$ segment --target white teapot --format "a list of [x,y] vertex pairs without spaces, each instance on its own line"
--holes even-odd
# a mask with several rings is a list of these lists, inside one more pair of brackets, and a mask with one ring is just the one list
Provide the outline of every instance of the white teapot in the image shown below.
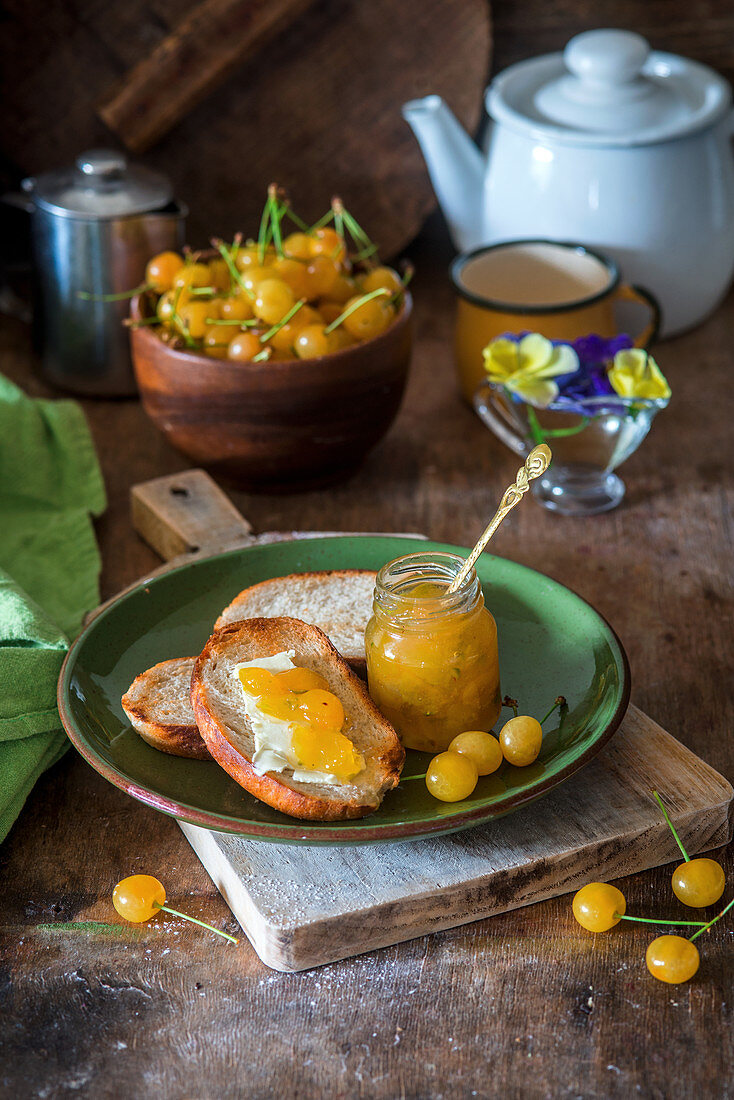
[[404,104],[403,114],[419,139],[439,201],[459,251],[490,243],[521,238],[569,240],[596,247],[617,261],[626,280],[651,288],[662,307],[662,335],[670,335],[695,325],[721,301],[734,272],[734,161],[731,148],[731,87],[709,67],[672,54],[651,51],[645,38],[630,32],[597,29],[574,37],[564,51],[517,63],[498,75],[486,91],[485,103],[492,120],[484,153],[477,148],[440,97],[433,95]]

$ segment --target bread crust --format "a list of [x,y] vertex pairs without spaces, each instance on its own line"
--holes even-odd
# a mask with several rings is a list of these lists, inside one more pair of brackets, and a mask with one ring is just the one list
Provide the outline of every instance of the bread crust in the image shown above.
[[[246,602],[250,597],[275,585],[281,586],[285,582],[297,583],[304,579],[328,581],[336,577],[343,578],[353,577],[358,578],[368,577],[374,581],[377,573],[373,570],[361,569],[348,569],[346,570],[324,570],[290,574],[280,577],[266,579],[244,589],[237,594],[220,614],[214,625],[214,631],[218,631],[228,624],[227,613],[240,602]],[[366,658],[362,656],[350,656],[341,654],[353,670],[357,672],[361,678],[366,680],[367,674]],[[246,610],[243,619],[248,617]]]
[[[259,799],[287,815],[303,819],[327,821],[359,818],[377,809],[386,793],[399,783],[405,752],[396,733],[372,701],[363,682],[355,675],[320,628],[291,618],[281,617],[252,619],[233,623],[212,634],[195,664],[191,684],[191,702],[199,729],[212,757],[241,786]],[[318,649],[321,669],[327,665],[330,683],[338,682],[343,694],[350,697],[350,707],[357,710],[381,733],[382,745],[379,753],[370,758],[377,768],[379,782],[373,796],[364,791],[364,797],[338,797],[336,792],[328,798],[302,791],[292,776],[257,773],[250,759],[235,747],[227,735],[227,728],[215,712],[208,686],[208,669],[212,663],[230,653],[232,659],[253,659],[292,649],[308,668],[308,652]]]
[[122,706],[132,725],[141,738],[157,750],[171,755],[198,760],[211,760],[211,755],[202,738],[195,722],[183,723],[166,720],[160,709],[159,685],[180,672],[185,664],[193,664],[195,659],[190,657],[174,659],[158,663],[137,676],[121,700]]

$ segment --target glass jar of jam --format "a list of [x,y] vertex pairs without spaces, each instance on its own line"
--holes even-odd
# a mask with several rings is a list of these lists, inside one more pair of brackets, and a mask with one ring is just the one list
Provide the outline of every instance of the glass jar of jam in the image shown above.
[[375,703],[396,729],[405,747],[433,753],[445,750],[455,735],[466,730],[490,730],[500,716],[501,704],[496,623],[485,606],[480,582],[474,569],[456,593],[446,593],[465,561],[450,553],[432,552],[407,555],[386,564],[377,575],[372,617],[367,626],[365,638],[369,691]]

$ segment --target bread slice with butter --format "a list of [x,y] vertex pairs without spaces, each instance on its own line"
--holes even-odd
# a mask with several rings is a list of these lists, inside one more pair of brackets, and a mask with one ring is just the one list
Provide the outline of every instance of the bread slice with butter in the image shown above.
[[364,637],[366,627],[371,615],[376,573],[369,570],[337,570],[294,574],[266,580],[241,591],[221,613],[213,629],[218,630],[233,622],[251,618],[288,616],[316,626],[323,630],[337,650],[360,675],[366,676]]
[[[212,635],[195,664],[191,685],[191,701],[199,730],[213,758],[245,789],[279,811],[298,818],[331,821],[361,817],[376,810],[387,792],[399,783],[405,752],[394,729],[375,707],[363,682],[356,676],[320,628],[291,617],[254,618],[227,625]],[[238,667],[280,654],[291,654],[294,665],[316,671],[328,682],[328,690],[339,698],[345,714],[344,733],[364,759],[364,768],[349,780],[306,782],[301,768],[298,781],[291,766],[263,773],[253,762],[257,749],[253,724],[247,713],[246,694],[237,675]]]
[[190,700],[190,689],[195,657],[184,657],[161,662],[137,676],[121,701],[124,710],[138,734],[152,747],[169,754],[194,759],[212,759],[209,752],[199,733]]

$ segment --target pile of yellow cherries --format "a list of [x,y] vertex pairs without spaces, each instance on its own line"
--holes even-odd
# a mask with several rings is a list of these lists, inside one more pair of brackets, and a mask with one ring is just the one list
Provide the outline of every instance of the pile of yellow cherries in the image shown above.
[[504,705],[513,708],[514,716],[503,725],[498,738],[487,732],[476,730],[459,733],[450,743],[447,750],[433,757],[425,774],[426,786],[434,797],[445,802],[456,802],[469,797],[474,791],[479,777],[495,773],[504,761],[517,767],[524,767],[534,763],[540,752],[543,734],[542,725],[557,707],[565,707],[566,699],[560,695],[540,722],[531,716],[518,714],[518,705],[516,700],[505,697]]
[[[646,964],[650,973],[660,981],[671,984],[679,984],[690,980],[699,969],[700,955],[694,941],[734,906],[734,898],[710,921],[660,920],[626,915],[626,899],[619,889],[607,883],[593,882],[581,888],[574,896],[572,906],[575,919],[586,929],[595,933],[607,931],[623,920],[660,925],[694,927],[698,930],[688,938],[673,934],[660,935],[650,943],[646,952]],[[672,876],[672,889],[678,900],[688,907],[699,909],[715,904],[722,897],[725,887],[725,876],[720,864],[709,858],[690,858],[677,833],[657,792],[653,793],[684,857],[684,862],[677,866]]]
[[[242,362],[317,358],[378,337],[392,324],[401,306],[407,278],[378,262],[376,247],[337,197],[325,217],[310,226],[297,216],[275,184],[270,186],[257,241],[243,239],[238,235],[231,244],[213,239],[214,259],[193,252],[184,256],[172,251],[162,252],[148,261],[142,291],[147,294],[153,315],[129,323],[151,325],[164,342],[215,358]],[[291,222],[295,231],[286,233],[286,223]]]

